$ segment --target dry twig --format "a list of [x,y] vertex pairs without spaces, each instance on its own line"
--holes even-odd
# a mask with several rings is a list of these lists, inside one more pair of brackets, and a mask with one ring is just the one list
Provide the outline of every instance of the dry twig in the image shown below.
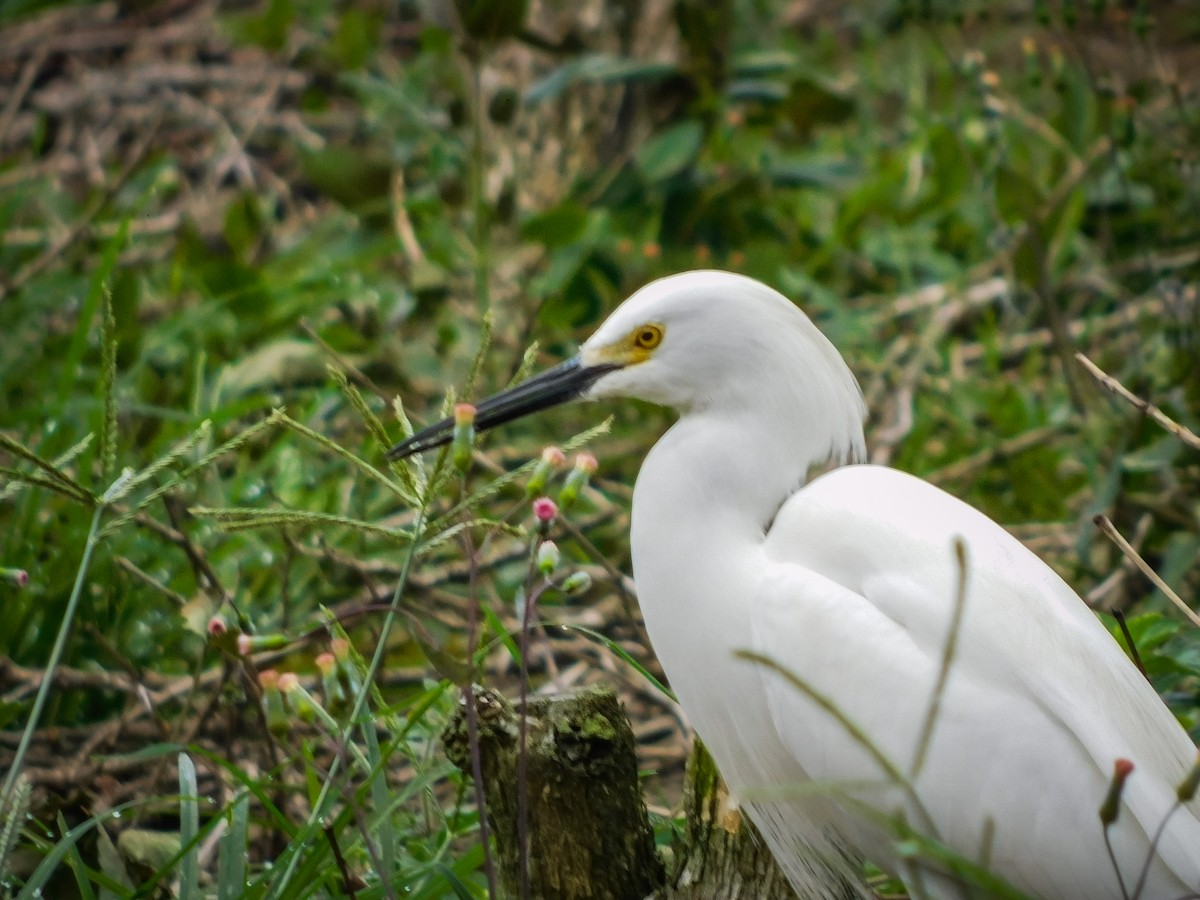
[[1187,605],[1162,579],[1118,531],[1106,515],[1098,515],[1093,519],[1096,525],[1143,573],[1185,616],[1195,627],[1200,627],[1200,616]]
[[1079,352],[1075,355],[1077,359],[1097,381],[1103,387],[1110,392],[1124,399],[1190,447],[1200,450],[1200,436],[1173,420],[1154,405],[1132,393],[1115,378],[1102,370],[1083,353]]

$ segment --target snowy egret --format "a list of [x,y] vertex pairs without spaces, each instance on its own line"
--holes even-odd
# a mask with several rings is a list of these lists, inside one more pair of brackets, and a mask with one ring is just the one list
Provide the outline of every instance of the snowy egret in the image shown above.
[[[1189,736],[1079,597],[1041,560],[983,514],[926,482],[889,468],[850,463],[805,483],[812,466],[862,460],[864,406],[856,380],[837,351],[804,314],[778,292],[747,277],[706,270],[660,279],[635,293],[584,343],[578,356],[478,405],[476,428],[486,428],[573,398],[634,397],[673,407],[682,415],[645,458],[634,492],[631,535],[634,577],[651,642],[688,717],[802,897],[868,895],[856,873],[860,857],[900,876],[916,897],[972,897],[950,857],[988,869],[1022,891],[1044,898],[1179,898],[1200,893],[1200,802],[1176,797],[1198,758]],[[1107,836],[1099,814],[1119,759],[1133,763]],[[396,457],[446,443],[453,427],[447,420],[392,448]],[[905,833],[922,835],[945,849],[931,854],[921,840],[897,841]]]

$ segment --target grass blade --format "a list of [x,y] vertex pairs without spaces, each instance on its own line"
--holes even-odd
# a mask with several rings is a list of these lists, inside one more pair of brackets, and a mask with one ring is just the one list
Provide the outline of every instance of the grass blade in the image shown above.
[[184,849],[180,867],[180,900],[196,900],[200,897],[199,886],[199,849],[197,838],[199,827],[199,813],[198,794],[195,765],[187,754],[181,752],[178,757],[179,784],[180,790],[180,844]]
[[230,810],[230,826],[220,840],[217,877],[218,900],[237,900],[245,893],[246,858],[248,838],[249,810],[249,796],[241,793],[234,802]]

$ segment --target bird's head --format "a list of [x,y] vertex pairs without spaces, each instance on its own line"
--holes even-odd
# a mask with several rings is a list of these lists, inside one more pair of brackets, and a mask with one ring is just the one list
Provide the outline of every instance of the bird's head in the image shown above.
[[[825,425],[839,424],[836,433],[847,437],[831,444],[830,455],[849,459],[861,455],[862,400],[855,380],[834,347],[796,306],[770,287],[747,277],[721,271],[693,271],[656,280],[629,297],[584,344],[577,356],[477,405],[476,428],[482,430],[575,398],[629,397],[669,406],[686,413],[714,409],[761,409],[765,416],[819,418]],[[388,456],[397,457],[444,444],[450,439],[454,423],[447,419],[393,447]]]

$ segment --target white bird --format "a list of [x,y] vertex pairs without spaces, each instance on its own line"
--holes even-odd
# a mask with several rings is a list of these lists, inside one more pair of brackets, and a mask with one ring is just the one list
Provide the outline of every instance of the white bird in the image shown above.
[[[778,292],[750,278],[704,270],[660,279],[635,293],[584,343],[577,357],[477,406],[478,429],[579,396],[637,398],[673,407],[682,415],[648,454],[635,485],[631,535],[634,577],[651,642],[687,716],[802,898],[869,894],[857,872],[861,857],[900,877],[915,897],[987,896],[966,886],[952,858],[982,867],[1035,898],[1173,900],[1200,894],[1200,801],[1177,802],[1177,789],[1197,764],[1196,745],[1079,597],[1043,562],[986,516],[935,486],[891,468],[847,463],[805,484],[812,467],[863,460],[865,408],[856,380],[838,352],[801,311]],[[1133,762],[1108,839],[1099,814],[1119,759]],[[452,424],[444,421],[392,449],[394,457],[447,442]],[[898,840],[908,833],[938,842],[945,852],[925,852],[928,843]]]

